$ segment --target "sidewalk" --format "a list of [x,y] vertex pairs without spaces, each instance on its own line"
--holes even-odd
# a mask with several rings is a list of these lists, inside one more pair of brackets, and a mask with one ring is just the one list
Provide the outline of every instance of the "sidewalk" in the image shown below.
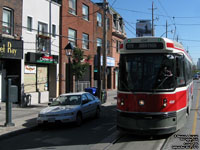
[[[6,121],[6,118],[5,120],[6,114],[5,103],[0,103],[1,108],[0,113],[0,140],[5,138],[20,134],[27,132],[32,128],[36,126],[37,126],[37,124],[36,119],[40,110],[48,106],[48,104],[42,104],[34,105],[24,108],[14,106],[12,109],[12,123],[16,124],[14,125],[16,126],[6,127],[4,125]],[[117,91],[115,90],[111,90],[113,91],[107,91],[107,102],[101,105],[104,106],[115,105],[116,103],[116,99],[114,99],[117,95]]]

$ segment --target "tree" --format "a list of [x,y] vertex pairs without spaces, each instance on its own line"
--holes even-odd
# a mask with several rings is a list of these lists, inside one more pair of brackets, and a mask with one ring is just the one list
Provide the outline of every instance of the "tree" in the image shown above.
[[76,80],[79,81],[85,73],[85,72],[89,70],[87,70],[89,65],[89,61],[91,56],[89,54],[85,60],[84,55],[84,51],[83,51],[79,48],[75,48],[73,52],[73,54],[72,59],[73,57],[72,69],[73,75],[75,75]]

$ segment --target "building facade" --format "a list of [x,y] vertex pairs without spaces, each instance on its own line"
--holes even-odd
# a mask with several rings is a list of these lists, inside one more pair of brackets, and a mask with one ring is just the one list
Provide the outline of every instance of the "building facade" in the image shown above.
[[6,101],[7,97],[7,82],[10,77],[12,81],[12,85],[15,85],[17,88],[17,92],[15,93],[16,101],[17,103],[21,103],[21,61],[23,58],[23,50],[22,29],[22,5],[23,1],[21,0],[15,1],[17,0],[11,0],[7,1],[3,0],[0,0],[0,53],[0,101]]
[[112,51],[111,55],[114,59],[115,57],[115,65],[112,69],[111,71],[113,75],[112,76],[113,89],[116,89],[118,85],[118,67],[120,56],[119,51],[120,45],[126,37],[125,26],[124,20],[123,19],[120,14],[116,12],[113,8],[110,8],[110,12],[112,16]]
[[[66,54],[65,48],[68,43],[72,43],[72,45],[81,49],[84,51],[84,55],[86,56],[90,55],[91,57],[88,70],[83,78],[79,82],[80,86],[77,86],[82,88],[78,90],[83,90],[87,87],[95,86],[95,74],[94,72],[95,68],[94,64],[95,60],[95,57],[97,53],[97,46],[102,46],[103,34],[103,12],[102,8],[90,1],[86,0],[63,0],[62,5],[61,32],[62,37],[61,43],[60,68],[61,71],[60,76],[60,93],[63,93],[73,91],[77,91],[75,84],[70,83],[75,79],[69,74],[69,60]],[[108,40],[111,41],[111,29],[107,37]]]
[[22,35],[24,42],[24,59],[22,59],[22,64],[21,68],[22,68],[21,72],[22,76],[21,84],[23,85],[23,91],[26,95],[30,95],[31,100],[31,104],[35,104],[47,102],[49,101],[49,98],[53,98],[58,96],[59,86],[59,42],[60,36],[59,38],[60,20],[60,4],[50,0],[29,0],[23,2],[23,23]]
[[[90,66],[86,74],[81,81],[81,84],[77,87],[83,87],[78,90],[84,90],[84,88],[89,87],[97,87],[97,76],[98,72],[97,67],[97,47],[100,46],[102,47],[104,38],[103,30],[104,18],[103,7],[103,3],[93,3],[92,1],[84,0],[62,0],[61,19],[61,33],[62,37],[61,41],[60,58],[60,93],[70,92],[73,91],[77,91],[76,86],[72,82],[74,83],[74,78],[70,75],[69,70],[70,66],[69,59],[66,55],[65,47],[68,43],[72,43],[72,45],[81,49],[84,51],[85,56],[91,55]],[[114,22],[113,24],[114,17],[117,13],[112,10],[107,12],[106,17],[106,56],[107,54],[106,60],[107,64],[106,71],[106,78],[107,76],[106,85],[107,89],[115,89],[117,86],[117,75],[116,73],[119,59],[119,55],[117,50],[116,41],[118,45],[125,38],[125,34],[122,22],[117,21],[117,24],[119,24],[119,28],[113,28]],[[101,48],[101,65],[103,65],[103,48]],[[84,82],[86,84],[84,87]]]

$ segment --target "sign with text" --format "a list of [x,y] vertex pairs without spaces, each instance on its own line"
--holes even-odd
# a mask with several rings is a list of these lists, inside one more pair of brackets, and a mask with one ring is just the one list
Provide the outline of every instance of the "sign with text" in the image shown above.
[[31,74],[36,74],[36,66],[34,65],[25,65],[24,72],[24,73]]
[[23,41],[21,40],[17,40],[5,38],[1,38],[3,39],[0,39],[0,58],[5,58],[18,59],[22,59],[23,57]]
[[163,49],[164,45],[163,47],[163,43],[159,42],[154,42],[150,43],[128,43],[127,42],[126,47],[127,50],[131,50],[146,49]]

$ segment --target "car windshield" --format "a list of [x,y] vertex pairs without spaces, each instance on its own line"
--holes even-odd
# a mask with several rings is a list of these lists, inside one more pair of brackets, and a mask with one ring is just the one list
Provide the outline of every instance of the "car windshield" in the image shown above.
[[81,103],[81,95],[62,95],[64,96],[60,96],[53,101],[50,105],[51,106],[67,105],[80,105]]
[[120,59],[119,80],[119,87],[118,85],[119,90],[124,91],[129,91],[134,92],[141,91],[149,91],[172,90],[175,88],[174,69],[174,62],[175,58],[173,54],[159,54],[153,53],[155,54],[125,54],[121,55]]

